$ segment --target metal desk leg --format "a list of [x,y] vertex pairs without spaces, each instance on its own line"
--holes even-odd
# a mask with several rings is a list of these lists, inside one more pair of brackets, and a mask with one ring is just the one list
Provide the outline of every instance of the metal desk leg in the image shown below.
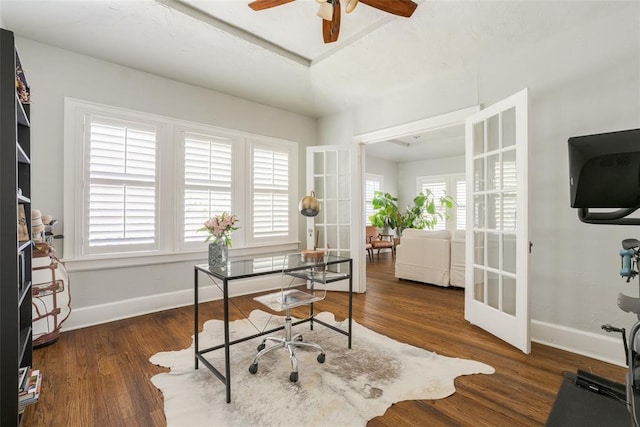
[[352,303],[353,281],[353,262],[351,258],[349,261],[349,297],[348,320],[348,332],[349,330],[348,339],[348,348],[351,349],[352,345]]
[[225,374],[226,396],[226,402],[229,403],[231,402],[230,358],[230,351],[229,320],[229,309],[228,304],[229,300],[228,289],[228,283],[227,279],[223,279],[223,289],[224,311],[224,324],[225,346]]
[[198,332],[199,317],[198,308],[198,300],[199,302],[198,293],[198,272],[197,268],[194,268],[194,341],[195,351],[194,355],[195,361],[195,369],[198,369],[199,365],[198,354],[199,349]]

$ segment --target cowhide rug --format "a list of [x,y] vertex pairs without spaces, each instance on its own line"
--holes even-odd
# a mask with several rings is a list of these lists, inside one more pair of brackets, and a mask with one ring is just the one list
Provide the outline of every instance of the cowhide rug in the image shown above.
[[[318,324],[310,332],[308,324],[294,326],[294,333],[301,332],[305,340],[319,343],[325,349],[326,361],[323,365],[316,361],[317,351],[297,349],[299,379],[296,384],[289,381],[291,368],[287,350],[281,349],[271,352],[260,359],[258,372],[253,376],[248,370],[261,338],[244,342],[231,347],[231,403],[226,403],[224,385],[201,362],[199,370],[194,369],[194,344],[188,349],[158,353],[150,358],[151,363],[170,368],[170,372],[156,375],[150,381],[163,392],[168,427],[234,426],[364,426],[370,419],[383,414],[394,403],[406,400],[440,399],[455,393],[454,380],[457,376],[480,373],[492,374],[495,369],[485,364],[470,360],[446,357],[396,341],[363,327],[354,321],[352,349],[347,349],[347,337]],[[252,334],[265,325],[271,328],[283,323],[283,318],[256,310],[247,318],[230,323],[231,339]],[[223,321],[211,320],[206,322],[200,336],[200,348],[208,348],[223,341]],[[224,373],[224,350],[217,350],[206,355],[207,359]],[[324,312],[316,316],[324,321],[346,329],[346,320],[338,324],[331,313]]]

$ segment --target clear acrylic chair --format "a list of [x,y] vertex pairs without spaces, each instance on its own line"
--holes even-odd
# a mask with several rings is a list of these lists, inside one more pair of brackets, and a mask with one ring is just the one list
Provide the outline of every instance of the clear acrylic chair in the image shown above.
[[[314,349],[320,352],[316,359],[320,364],[325,362],[325,353],[321,346],[315,343],[304,341],[301,334],[292,335],[292,326],[291,309],[300,306],[313,304],[315,302],[322,300],[326,297],[326,285],[323,280],[326,266],[322,258],[315,258],[305,259],[301,253],[285,255],[283,263],[282,283],[280,291],[253,298],[273,311],[285,313],[284,336],[277,337],[273,336],[266,336],[257,348],[258,352],[249,368],[249,372],[253,374],[257,373],[259,358],[270,352],[282,348],[286,348],[289,354],[292,370],[289,378],[291,382],[298,382],[298,365],[294,350],[295,347],[304,347]],[[292,267],[304,267],[300,270],[287,271]],[[274,342],[271,346],[267,347],[267,342]]]

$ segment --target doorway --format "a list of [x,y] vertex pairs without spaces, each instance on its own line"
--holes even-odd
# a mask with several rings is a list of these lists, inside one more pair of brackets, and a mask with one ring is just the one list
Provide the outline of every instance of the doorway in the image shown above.
[[[397,155],[404,154],[406,158],[411,158],[410,151],[415,150],[415,159],[419,154],[443,157],[455,158],[454,152],[447,145],[446,141],[454,141],[456,133],[461,132],[462,138],[462,150],[464,150],[464,128],[465,119],[472,114],[480,111],[479,105],[460,110],[360,135],[355,137],[353,143],[363,145],[362,152],[367,155],[372,151],[382,153],[393,152]],[[399,179],[396,178],[396,193],[399,197],[399,206],[405,206],[415,196],[416,184],[410,185],[400,196]],[[362,242],[362,250],[359,251],[361,259],[360,266],[360,273],[361,289],[366,289],[366,255],[363,237]],[[364,189],[367,166],[365,159],[361,159],[363,163],[360,188]],[[365,219],[365,193],[363,189],[360,204],[362,212],[361,218]],[[383,188],[393,188],[393,183],[383,183]],[[464,157],[464,151],[459,151],[458,155]],[[390,154],[379,154],[389,158]],[[390,146],[392,150],[384,150]],[[439,140],[445,143],[435,143]],[[464,174],[464,168],[460,171]],[[429,140],[433,141],[431,146]],[[364,236],[364,226],[362,232]]]

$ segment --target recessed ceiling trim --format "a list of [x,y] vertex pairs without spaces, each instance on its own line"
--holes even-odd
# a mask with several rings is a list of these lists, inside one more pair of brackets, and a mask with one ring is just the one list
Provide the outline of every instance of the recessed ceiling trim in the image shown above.
[[214,17],[190,5],[184,3],[178,0],[154,0],[158,3],[170,9],[175,10],[213,27],[226,32],[241,39],[270,51],[278,55],[309,68],[313,64],[311,60],[260,37],[245,30]]
[[476,105],[459,110],[431,117],[382,129],[359,135],[354,137],[353,143],[358,144],[366,144],[385,141],[396,138],[401,138],[415,134],[427,130],[433,130],[463,122],[467,117],[480,110],[480,106]]
[[347,38],[343,37],[338,43],[336,43],[334,48],[327,51],[315,58],[311,62],[311,66],[315,65],[338,52],[338,51],[351,45],[365,36],[394,20],[395,16],[387,16],[377,21]]
[[410,143],[402,141],[395,139],[389,139],[388,142],[399,145],[405,147],[410,147]]

